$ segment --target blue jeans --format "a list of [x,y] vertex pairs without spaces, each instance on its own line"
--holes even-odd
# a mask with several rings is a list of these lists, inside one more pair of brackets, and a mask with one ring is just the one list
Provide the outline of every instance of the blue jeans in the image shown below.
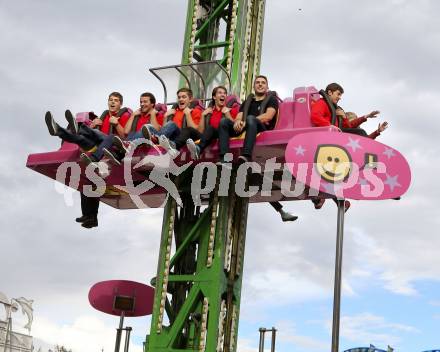
[[157,131],[153,126],[149,127],[150,132],[155,135],[158,136],[164,135],[165,136],[172,141],[173,141],[178,137],[180,133],[180,128],[172,121],[168,121],[170,122],[165,123],[161,129]]
[[105,136],[101,143],[97,146],[97,150],[91,154],[91,158],[95,161],[97,161],[101,160],[104,155],[104,147],[105,149],[109,149],[111,148],[113,144],[113,141],[114,135],[112,134],[108,135],[105,135]]
[[[174,122],[170,121],[165,123],[163,127],[158,130],[154,128],[152,124],[148,124],[146,125],[151,135],[159,136],[163,135],[167,137],[170,141],[174,141],[178,137],[180,133],[180,129]],[[141,131],[132,132],[128,135],[127,140],[132,141],[135,146],[140,145],[142,140],[144,137]]]
[[[127,137],[127,138],[128,141],[132,141],[134,146],[140,146],[138,145],[142,144],[142,140],[145,138],[141,131],[141,130],[134,132],[130,132]],[[151,134],[156,134],[158,131],[150,124],[146,124],[147,127]]]

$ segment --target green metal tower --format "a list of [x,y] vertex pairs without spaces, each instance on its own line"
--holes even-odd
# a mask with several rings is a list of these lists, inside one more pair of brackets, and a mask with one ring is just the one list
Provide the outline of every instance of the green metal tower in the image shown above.
[[[210,196],[209,205],[204,208],[194,205],[189,186],[191,182],[192,170],[176,179],[180,189],[183,206],[179,208],[170,196],[164,211],[162,231],[157,273],[154,283],[156,288],[151,327],[145,346],[145,352],[170,352],[185,351],[236,352],[248,206],[248,198],[240,198],[235,194],[235,172],[224,168],[217,180],[217,186]],[[231,78],[231,91],[243,98],[251,92],[253,79],[259,72],[265,4],[265,0],[189,0],[182,64],[217,60],[227,71]],[[219,186],[221,179],[230,179],[229,187],[226,191]]]
[[231,91],[243,98],[252,90],[253,77],[259,72],[260,66],[262,39],[264,20],[265,0],[189,0],[182,58],[182,63],[199,62],[217,60],[225,67],[231,78],[232,85]]

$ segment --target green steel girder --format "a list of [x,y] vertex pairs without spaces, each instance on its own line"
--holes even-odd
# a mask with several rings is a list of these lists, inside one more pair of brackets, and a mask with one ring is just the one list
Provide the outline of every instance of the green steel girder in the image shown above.
[[[234,195],[234,186],[228,197],[219,197],[214,193],[209,206],[202,212],[192,205],[192,198],[183,196],[184,206],[178,211],[174,199],[169,199],[165,208],[157,275],[155,282],[156,289],[150,333],[146,343],[146,351],[154,352],[187,351],[221,351],[230,352],[235,351],[236,347],[242,278],[248,199],[241,199]],[[188,256],[194,260],[195,266],[188,265]],[[184,267],[183,272],[175,273],[181,263]],[[171,242],[174,238],[176,243],[173,255]],[[183,241],[178,241],[179,236]],[[191,208],[191,212],[185,211]]]
[[265,0],[189,0],[182,58],[182,63],[198,62],[212,60],[218,60],[224,66],[231,77],[232,86],[231,91],[243,98],[251,92],[253,79],[259,72],[261,53],[262,35],[263,29]]
[[[200,207],[194,205],[189,190],[185,189],[181,194],[183,206],[178,208],[175,201],[170,198],[164,210],[157,274],[154,283],[156,288],[150,333],[146,340],[145,352],[180,352],[184,351],[235,352],[238,330],[248,205],[248,199],[239,198],[235,193],[235,178],[233,174],[229,186],[229,196],[219,197],[216,191],[212,192],[208,207],[201,211]],[[217,60],[227,71],[231,78],[231,92],[243,98],[251,92],[253,79],[259,72],[260,63],[265,0],[189,0],[182,58],[182,64],[212,60]],[[181,184],[190,184],[190,168],[188,174],[179,176]],[[215,78],[206,75],[207,86]]]

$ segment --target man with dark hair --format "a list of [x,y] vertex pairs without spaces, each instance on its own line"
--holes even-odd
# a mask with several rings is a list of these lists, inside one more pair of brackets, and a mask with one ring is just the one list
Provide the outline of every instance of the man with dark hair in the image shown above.
[[[242,154],[239,158],[240,164],[251,160],[253,148],[255,144],[257,132],[273,129],[275,125],[275,119],[278,109],[278,101],[275,95],[268,96],[268,80],[266,76],[258,75],[254,81],[254,87],[255,95],[248,98],[248,103],[244,102],[241,106],[238,114],[234,112],[235,118],[230,118],[226,112],[232,115],[224,105],[224,101],[227,93],[226,88],[222,87],[220,91],[217,90],[213,91],[213,98],[215,102],[215,110],[209,108],[204,112],[205,116],[212,112],[211,121],[216,110],[218,116],[220,113],[220,117],[214,120],[215,125],[219,126],[218,130],[220,145],[220,162],[224,162],[224,156],[229,150],[229,140],[230,136],[237,136],[246,131]],[[212,122],[204,136],[203,134],[198,150],[193,141],[189,140],[187,144],[190,151],[193,156],[197,157],[197,153],[202,151],[215,137],[213,130]],[[283,210],[283,207],[280,202],[270,202],[271,206],[279,213],[283,221],[295,221],[298,217]],[[246,105],[250,107],[245,122],[243,116]],[[221,118],[222,114],[227,118]],[[266,107],[262,106],[264,101]]]
[[[206,109],[202,113],[201,119],[197,130],[201,133],[200,138],[200,142],[197,146],[192,138],[186,138],[185,141],[193,159],[197,160],[205,148],[211,144],[214,140],[218,138],[218,129],[222,119],[228,119],[233,122],[239,111],[238,103],[234,106],[230,107],[226,106],[227,90],[224,86],[216,86],[212,92],[212,104]],[[180,139],[179,135],[178,139]]]
[[130,110],[127,108],[122,108],[123,98],[119,92],[112,92],[109,97],[108,103],[109,109],[103,112],[100,118],[94,119],[92,122],[91,127],[99,128],[106,136],[103,139],[97,146],[96,150],[90,154],[84,153],[81,154],[81,160],[87,164],[101,160],[104,155],[105,150],[111,146],[115,135],[124,138],[125,134],[124,129],[126,124],[130,117]]
[[191,89],[187,88],[180,88],[177,92],[177,107],[169,110],[165,113],[165,118],[167,121],[159,131],[150,128],[151,134],[158,137],[160,145],[170,152],[172,157],[176,157],[179,153],[175,148],[180,149],[181,146],[185,145],[187,139],[190,138],[196,139],[200,138],[200,132],[198,131],[198,127],[201,117],[202,110],[198,107],[193,105],[193,93]]
[[157,120],[156,115],[157,113],[155,109],[156,99],[152,93],[147,92],[140,95],[140,108],[133,112],[128,121],[125,127],[124,132],[127,137],[127,140],[133,140],[144,137],[141,130],[143,126],[151,125],[154,129],[160,129],[161,126]]
[[[108,144],[104,150],[104,154],[114,163],[119,165],[121,161],[130,148],[135,147],[142,143],[142,138],[151,138],[148,128],[160,129],[161,125],[158,119],[158,113],[155,109],[156,99],[152,93],[146,92],[140,95],[139,103],[140,107],[132,113],[125,126],[124,131],[126,138],[122,138],[119,136],[109,136],[110,139]],[[113,150],[110,146],[115,146],[117,150]]]
[[[258,75],[254,81],[254,96],[250,95],[241,106],[240,110],[234,122],[229,119],[224,119],[220,122],[219,131],[220,157],[220,162],[224,162],[224,155],[229,152],[229,140],[231,136],[238,136],[244,132],[246,133],[243,145],[242,153],[237,162],[242,163],[252,160],[252,154],[256,139],[257,133],[264,131],[273,129],[275,126],[275,119],[278,109],[278,101],[275,95],[268,95],[268,80],[264,75]],[[266,107],[263,106],[264,111],[261,111],[263,101]],[[242,118],[246,115],[246,121]],[[248,111],[243,110],[248,107]]]
[[[124,127],[130,115],[127,108],[121,108],[123,101],[122,95],[118,92],[112,92],[108,98],[108,110],[104,111],[100,118],[95,115],[89,126],[85,123],[78,124],[76,120],[70,111],[66,110],[65,116],[70,126],[70,131],[59,126],[53,118],[50,112],[46,112],[45,120],[50,134],[58,137],[65,141],[76,144],[85,150],[89,150],[98,145],[98,149],[91,154],[96,158],[101,158],[104,146],[104,141],[106,141],[109,134],[115,132],[119,135],[124,135]],[[95,197],[87,197],[81,192],[81,202],[82,216],[76,219],[77,222],[81,223],[83,227],[90,228],[98,226],[98,221],[97,217],[99,206],[99,198]],[[89,157],[86,161],[90,161]],[[83,152],[82,156],[86,155]]]
[[369,118],[376,118],[379,111],[373,111],[364,116],[351,121],[346,117],[344,112],[338,105],[344,91],[341,85],[337,83],[331,83],[326,87],[325,92],[328,98],[329,102],[332,106],[329,105],[323,97],[312,105],[311,110],[311,120],[313,125],[319,127],[324,127],[332,125],[332,107],[335,111],[336,117],[335,126],[340,128],[344,132],[361,135],[368,137],[367,133],[362,129],[358,127]]
[[[332,125],[332,111],[333,109],[336,116],[335,122],[335,126],[340,128],[342,132],[350,133],[368,137],[367,133],[362,129],[357,127],[369,118],[376,118],[380,111],[373,111],[362,117],[354,119],[350,121],[346,116],[342,108],[339,107],[338,104],[344,92],[342,86],[337,83],[331,83],[326,87],[325,92],[328,99],[328,103],[323,97],[312,105],[311,110],[311,120],[313,125],[319,127],[323,127]],[[323,205],[326,199],[315,198],[312,201],[316,209],[320,209]],[[344,204],[346,212],[350,208],[350,203],[347,199]]]
[[121,93],[113,92],[109,95],[108,102],[108,110],[104,111],[100,118],[93,114],[88,115],[92,118],[90,126],[83,122],[79,127],[76,120],[70,111],[66,109],[65,116],[71,129],[62,128],[53,118],[50,112],[46,112],[45,121],[50,134],[58,137],[64,141],[76,144],[85,150],[89,150],[100,144],[113,129],[119,134],[123,135],[123,127],[130,116],[127,108],[120,109],[123,101]]

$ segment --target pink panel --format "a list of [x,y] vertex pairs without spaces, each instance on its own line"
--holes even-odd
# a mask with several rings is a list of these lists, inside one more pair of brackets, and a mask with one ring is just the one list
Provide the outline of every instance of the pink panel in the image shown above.
[[76,118],[77,122],[82,123],[90,124],[89,116],[89,112],[79,112],[81,113],[76,113]]
[[130,312],[125,312],[125,316],[130,317],[144,316],[152,313],[154,294],[154,288],[144,284],[132,281],[122,280],[110,280],[97,283],[90,289],[88,297],[91,305],[96,309],[102,312],[113,315],[120,316],[122,311],[114,308],[115,295],[116,296],[134,297],[135,301],[134,311]]
[[295,105],[292,98],[286,98],[279,106],[279,114],[277,123],[275,127],[276,130],[283,129],[289,129],[293,128],[294,112],[294,105]]
[[341,132],[314,132],[295,135],[288,143],[285,155],[286,162],[290,163],[289,168],[295,178],[314,189],[342,198],[374,200],[397,198],[404,194],[409,187],[411,179],[411,172],[408,164],[404,157],[396,150],[369,138]]
[[313,87],[302,87],[300,88],[296,88],[293,93],[294,96],[295,106],[294,128],[303,128],[312,127],[310,115],[311,105],[313,98],[319,92]]

